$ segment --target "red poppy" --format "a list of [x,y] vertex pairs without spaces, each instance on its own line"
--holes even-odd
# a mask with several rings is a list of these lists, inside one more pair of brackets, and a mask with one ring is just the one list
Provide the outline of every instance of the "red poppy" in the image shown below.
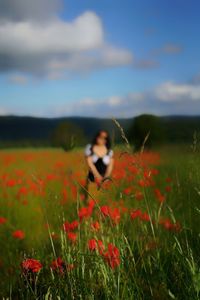
[[107,206],[105,205],[100,208],[100,209],[103,215],[105,216],[109,216],[110,212],[110,208]]
[[93,211],[94,205],[95,207],[95,202],[94,200],[90,200],[88,206],[84,207],[83,207],[78,211],[78,215],[81,221],[84,219],[82,218],[86,218],[91,216]]
[[88,208],[91,212],[92,214],[92,211],[95,205],[95,201],[92,199],[91,199],[88,204]]
[[118,248],[111,243],[109,243],[108,246],[108,250],[104,255],[105,260],[108,262],[109,266],[113,269],[120,265],[120,253]]
[[90,239],[88,242],[88,247],[90,251],[93,251],[97,249],[97,243],[95,239]]
[[150,216],[145,212],[140,215],[140,219],[146,221],[150,221]]
[[73,232],[68,232],[67,235],[69,240],[72,240],[70,241],[75,242],[77,239],[77,234]]
[[114,208],[114,209],[110,211],[110,216],[114,223],[117,223],[115,224],[119,223],[120,219],[120,210],[118,208]]
[[19,239],[24,239],[25,235],[25,233],[21,230],[17,230],[13,232],[12,235],[14,238]]
[[27,195],[28,194],[28,190],[27,190],[26,186],[23,186],[19,189],[18,194],[19,195]]
[[51,269],[54,270],[59,270],[60,273],[63,274],[65,269],[66,269],[66,265],[64,261],[59,257],[53,261],[50,266]]
[[74,230],[79,226],[79,222],[76,220],[74,220],[74,221],[70,223],[66,221],[63,225],[63,228],[65,232],[73,231]]
[[79,217],[82,222],[83,218],[86,218],[90,216],[90,210],[89,212],[88,207],[83,207],[79,209],[78,214]]
[[142,200],[143,198],[144,197],[142,192],[141,191],[137,191],[136,190],[135,195],[136,200]]
[[130,187],[128,187],[123,190],[124,194],[128,195],[132,192],[132,188]]
[[102,255],[105,247],[104,246],[102,241],[100,240],[97,241],[99,253]]
[[158,201],[162,203],[164,200],[165,202],[165,197],[161,192],[159,189],[154,189],[154,191],[155,195],[158,200]]
[[173,226],[170,220],[168,219],[166,219],[161,222],[161,223],[165,228],[169,230],[172,229]]
[[152,175],[155,175],[159,174],[159,170],[155,169],[152,169],[151,171]]
[[29,258],[31,259],[25,259],[21,264],[22,268],[25,273],[27,272],[31,272],[36,273],[40,271],[43,266],[42,265],[39,260],[33,259]]
[[67,201],[67,193],[66,189],[63,189],[62,194],[62,198],[60,202],[61,205],[65,204]]
[[0,217],[0,224],[3,224],[7,222],[7,219],[3,217]]
[[134,219],[141,216],[142,215],[142,211],[139,209],[135,209],[137,210],[132,211],[130,215],[131,215],[131,219]]
[[91,224],[91,228],[96,231],[98,231],[100,229],[100,225],[98,221],[96,221]]
[[166,183],[167,181],[168,183],[173,181],[172,180],[170,177],[167,177],[166,179]]
[[56,175],[54,174],[48,174],[47,173],[46,178],[48,181],[55,180],[56,179]]
[[170,192],[172,188],[170,187],[172,186],[166,186],[165,189],[167,192]]
[[7,184],[8,187],[12,187],[16,185],[17,183],[15,179],[11,179],[9,180],[8,180],[6,184]]
[[159,224],[161,224],[164,228],[168,230],[172,230],[177,231],[177,232],[181,230],[181,226],[179,222],[172,223],[170,219],[166,218],[165,219],[161,219],[159,222]]

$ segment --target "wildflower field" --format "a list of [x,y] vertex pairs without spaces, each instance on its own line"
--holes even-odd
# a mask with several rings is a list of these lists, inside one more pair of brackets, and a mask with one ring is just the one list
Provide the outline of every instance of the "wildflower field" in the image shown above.
[[120,299],[158,299],[163,300],[167,299],[194,300],[200,297],[200,155],[188,147],[174,149],[170,147],[152,152],[148,151],[135,153],[122,148],[114,149],[115,164],[111,180],[106,180],[98,190],[95,184],[89,185],[89,195],[84,187],[87,170],[82,149],[77,149],[67,153],[58,149],[28,149],[0,150],[0,295],[1,299]]

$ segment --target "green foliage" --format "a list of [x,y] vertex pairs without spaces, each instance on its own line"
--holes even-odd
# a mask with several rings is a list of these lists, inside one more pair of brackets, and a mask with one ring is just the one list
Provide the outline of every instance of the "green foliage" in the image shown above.
[[163,142],[164,138],[164,129],[161,121],[159,117],[152,115],[144,114],[134,118],[134,119],[132,124],[128,132],[128,136],[129,140],[133,143],[137,150],[139,148],[145,143],[145,146],[150,147],[157,145]]
[[54,146],[63,148],[66,151],[68,151],[72,149],[76,146],[78,146],[82,145],[85,141],[85,139],[83,131],[75,124],[71,122],[67,121],[60,122],[54,130],[51,136],[52,145]]
[[[60,205],[63,196],[60,192],[63,186],[60,180],[63,176],[63,169],[52,168],[52,173],[61,176],[49,181],[44,185],[46,196],[32,194],[24,195],[28,201],[28,205],[22,205],[23,198],[16,198],[20,183],[12,187],[6,187],[9,177],[1,185],[1,216],[7,217],[9,222],[0,225],[1,240],[0,267],[1,271],[0,292],[0,299],[82,299],[106,299],[113,300],[117,299],[160,300],[176,299],[187,300],[200,300],[200,268],[199,251],[200,247],[199,226],[200,175],[199,170],[200,158],[199,154],[189,148],[172,147],[161,151],[162,164],[153,167],[149,170],[158,169],[158,173],[154,178],[156,184],[151,187],[140,187],[137,182],[141,175],[134,175],[135,179],[130,181],[129,177],[134,170],[127,171],[127,175],[109,190],[103,190],[91,219],[87,218],[81,223],[77,233],[77,242],[71,244],[61,226],[64,221],[71,221],[77,218],[77,209],[85,207],[78,192],[76,196],[71,195],[72,186],[70,182],[70,175],[66,175],[68,185],[63,188],[67,191],[67,202]],[[92,238],[102,239],[105,245],[109,242],[114,243],[120,251],[121,262],[119,268],[111,269],[97,251],[88,251],[88,240]],[[26,160],[18,159],[14,165],[11,164],[10,169],[2,164],[8,174],[13,178],[15,169],[24,169],[33,170],[39,166],[42,171],[40,161],[44,164],[42,174],[52,163],[53,151],[57,159],[62,151],[50,149],[50,160],[45,160],[42,153],[39,162],[34,160],[27,164]],[[99,212],[99,207],[112,203],[121,206],[121,195],[123,195],[121,218],[119,224],[113,224],[109,218],[103,218]],[[32,257],[38,260],[44,265],[40,272],[26,277],[22,275],[20,264],[23,259]],[[125,213],[123,208],[135,209],[140,207],[144,211],[148,211],[154,222],[147,222],[136,219],[132,220],[129,215]],[[182,230],[177,232],[172,231],[161,226],[158,221],[160,215],[169,217],[173,222],[180,221]],[[57,270],[51,270],[50,265],[56,257],[61,257],[67,265],[74,264],[74,268],[65,270],[64,275]],[[129,186],[141,189],[145,199],[137,200],[134,192],[128,195],[121,193]],[[13,240],[11,234],[15,227],[25,229],[26,236],[24,240]],[[165,202],[161,203],[157,202],[153,191],[156,186],[167,196]],[[73,161],[73,151],[68,154],[70,165],[74,171],[80,168],[80,163]],[[99,219],[101,226],[99,231],[93,231],[90,223]],[[21,183],[29,181],[26,172]],[[171,192],[165,192],[165,187],[171,185]],[[45,229],[48,221],[49,231]]]
[[[28,147],[32,146],[37,147],[46,146],[51,146],[52,144],[51,138],[53,130],[62,122],[71,122],[83,130],[88,140],[92,138],[97,131],[103,128],[109,130],[113,144],[115,144],[123,142],[119,130],[114,123],[112,119],[95,118],[87,117],[75,117],[53,118],[42,118],[15,116],[0,116],[0,148],[23,147]],[[193,134],[200,131],[200,116],[168,116],[158,118],[162,124],[162,126],[164,133],[164,141],[167,143],[186,143],[191,144],[193,140]],[[133,128],[134,118],[129,118],[127,119],[117,119],[126,134],[130,127]],[[131,132],[131,137],[134,143],[134,137]]]

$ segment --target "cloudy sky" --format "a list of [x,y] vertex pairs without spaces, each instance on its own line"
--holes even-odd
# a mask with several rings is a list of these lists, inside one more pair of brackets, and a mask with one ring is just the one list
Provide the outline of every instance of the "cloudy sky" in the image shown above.
[[195,115],[200,114],[200,41],[199,37],[200,21],[199,15],[200,7],[200,0],[142,0],[100,0],[0,0],[0,115],[6,115],[10,114],[51,117],[68,116],[130,117],[144,113],[153,113],[157,115]]

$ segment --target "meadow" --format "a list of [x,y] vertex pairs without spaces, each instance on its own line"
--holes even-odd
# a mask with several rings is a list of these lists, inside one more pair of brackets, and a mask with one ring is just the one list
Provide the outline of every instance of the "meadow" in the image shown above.
[[114,148],[115,164],[111,180],[105,181],[98,190],[95,184],[90,184],[88,192],[84,188],[87,167],[85,163],[82,148],[67,152],[57,149],[12,149],[0,151],[0,292],[1,299],[100,299],[147,299],[161,300],[170,299],[191,300],[200,299],[200,260],[199,256],[200,242],[200,153],[194,148],[187,146],[165,147],[151,151],[134,152],[124,146]]

